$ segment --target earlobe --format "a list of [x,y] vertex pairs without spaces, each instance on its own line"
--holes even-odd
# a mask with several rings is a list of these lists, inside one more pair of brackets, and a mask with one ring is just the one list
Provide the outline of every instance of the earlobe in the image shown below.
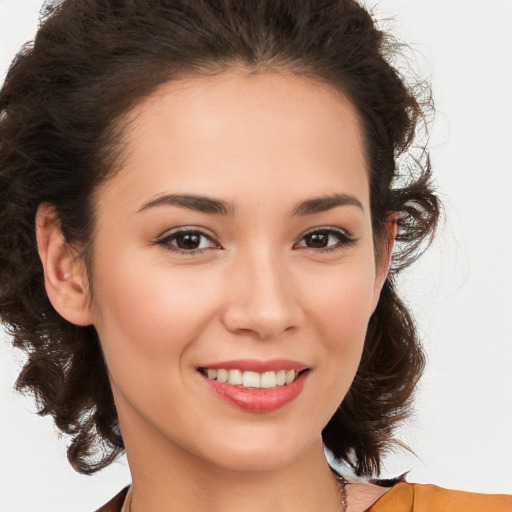
[[93,324],[83,261],[77,257],[67,243],[62,232],[60,221],[54,206],[49,204],[41,204],[36,215],[36,234],[39,256],[43,265],[45,287],[48,297],[54,308],[63,318],[76,325],[84,326]]

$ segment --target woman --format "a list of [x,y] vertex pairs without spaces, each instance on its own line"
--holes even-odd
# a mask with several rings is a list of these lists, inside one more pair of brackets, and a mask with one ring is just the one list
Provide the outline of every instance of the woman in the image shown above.
[[59,429],[72,436],[68,459],[79,472],[90,473],[107,466],[126,448],[134,484],[101,510],[249,510],[398,510],[456,500],[461,510],[510,510],[510,496],[481,497],[400,483],[392,487],[353,483],[331,471],[324,456],[323,444],[361,475],[377,474],[396,423],[407,415],[413,390],[423,367],[423,356],[410,315],[394,291],[393,276],[412,261],[435,228],[439,207],[430,187],[428,159],[416,160],[409,176],[400,176],[396,158],[407,154],[424,111],[382,54],[393,46],[359,5],[350,1],[197,2],[87,1],[65,1],[42,25],[34,45],[16,60],[1,93],[1,316],[29,358],[17,385],[35,393],[43,414],[52,414]]

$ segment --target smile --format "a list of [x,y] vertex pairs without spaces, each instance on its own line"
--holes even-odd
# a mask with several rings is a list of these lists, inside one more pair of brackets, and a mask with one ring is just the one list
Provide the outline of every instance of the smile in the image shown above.
[[300,362],[284,359],[277,359],[269,361],[252,360],[244,360],[228,361],[206,364],[197,369],[209,389],[222,400],[243,410],[255,413],[266,413],[275,411],[294,401],[301,393],[311,372],[312,368]]
[[240,369],[217,369],[205,368],[200,370],[208,379],[222,383],[226,383],[244,388],[255,389],[270,389],[291,384],[296,380],[300,372],[293,369],[287,370],[283,369],[276,371],[268,371],[261,373],[253,371],[243,371]]

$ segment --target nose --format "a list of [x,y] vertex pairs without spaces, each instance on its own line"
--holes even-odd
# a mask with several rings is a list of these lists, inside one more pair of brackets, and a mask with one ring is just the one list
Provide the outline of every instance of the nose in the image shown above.
[[240,256],[239,261],[230,268],[229,275],[226,281],[227,298],[225,302],[222,317],[223,324],[231,332],[248,335],[260,339],[275,339],[284,333],[293,331],[298,328],[302,320],[302,312],[299,302],[299,296],[290,271],[285,262],[276,257],[269,254],[264,255],[260,253],[249,256]]

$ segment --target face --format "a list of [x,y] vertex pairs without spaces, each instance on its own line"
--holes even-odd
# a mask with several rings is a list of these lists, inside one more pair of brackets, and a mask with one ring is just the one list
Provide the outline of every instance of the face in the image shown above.
[[333,89],[304,78],[277,73],[252,75],[234,73],[172,82],[144,101],[133,114],[126,132],[126,156],[122,170],[99,189],[96,198],[97,222],[93,246],[92,317],[101,341],[125,439],[142,439],[185,457],[228,468],[276,468],[304,457],[319,440],[321,431],[349,389],[359,363],[369,317],[374,310],[385,274],[385,265],[376,265],[370,216],[368,176],[357,115],[349,101]]

